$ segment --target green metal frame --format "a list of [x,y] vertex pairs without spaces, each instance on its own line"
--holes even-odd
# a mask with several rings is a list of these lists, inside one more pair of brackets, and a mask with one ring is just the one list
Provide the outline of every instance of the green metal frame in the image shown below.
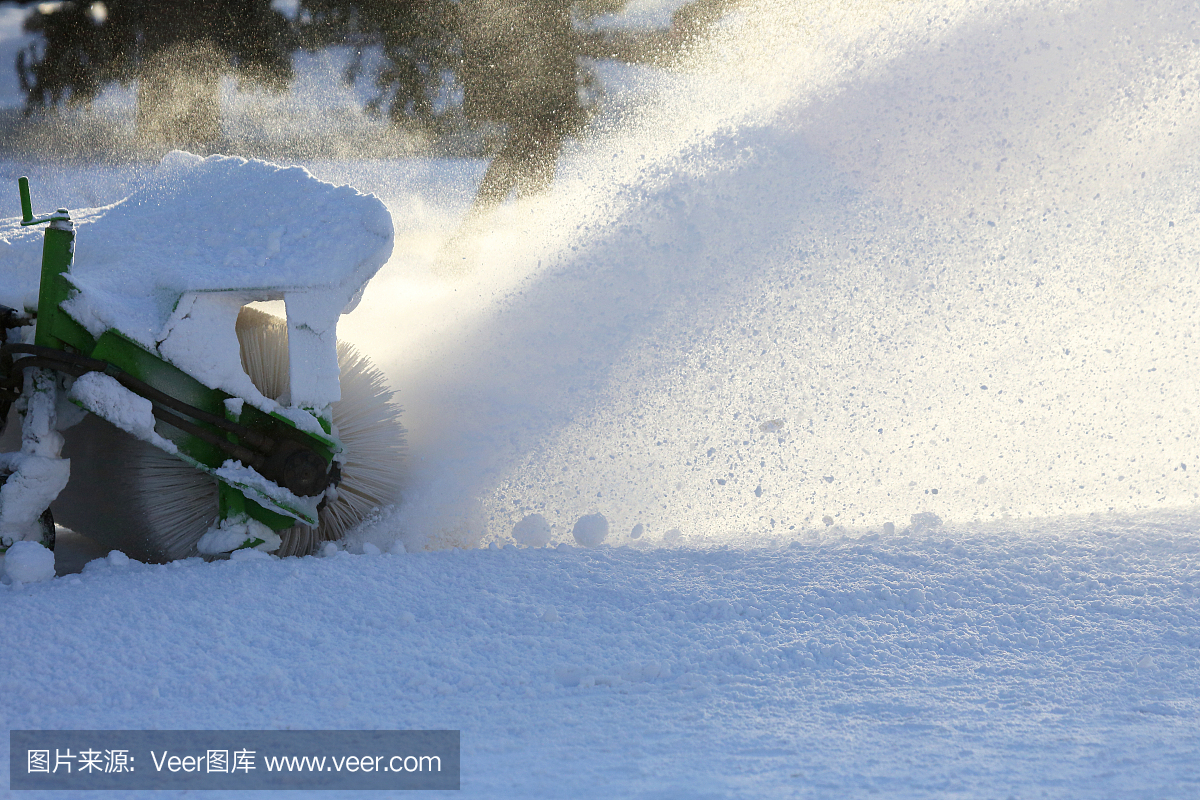
[[[95,338],[61,308],[74,289],[66,278],[73,264],[75,233],[66,208],[41,218],[34,219],[27,178],[19,178],[23,225],[51,223],[45,232],[35,335],[35,343],[107,362],[158,390],[209,413],[233,419],[224,401],[235,396],[210,388],[117,331],[110,330]],[[218,519],[235,521],[247,516],[277,531],[296,525],[297,520],[316,526],[316,515],[306,508],[298,508],[266,497],[251,487],[234,485],[213,475],[218,482]],[[254,431],[268,436],[279,433],[282,426],[303,434],[328,466],[341,447],[333,436],[320,436],[296,427],[293,422],[280,414],[268,414],[246,403],[235,421]],[[211,475],[229,458],[213,445],[160,421],[155,432],[174,443],[182,460]],[[236,436],[201,422],[197,423],[237,444]],[[323,430],[328,431],[328,421],[319,419]],[[262,540],[254,540],[244,546],[254,546]],[[269,504],[288,513],[271,509]]]

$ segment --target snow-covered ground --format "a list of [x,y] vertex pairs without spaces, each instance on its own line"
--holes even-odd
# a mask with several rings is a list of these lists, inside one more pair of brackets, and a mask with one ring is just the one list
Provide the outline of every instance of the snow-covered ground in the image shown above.
[[[483,169],[466,161],[306,163],[315,175],[379,194],[395,218],[396,251],[339,331],[385,367],[407,410],[411,459],[403,504],[351,535],[349,551],[331,557],[144,566],[114,556],[48,582],[2,589],[6,728],[461,728],[464,794],[480,797],[1196,797],[1200,792],[1200,365],[1197,356],[1200,21],[1195,4],[1154,0],[1093,3],[945,1],[753,5],[736,17],[692,73],[654,77],[641,94],[642,112],[619,130],[575,147],[547,199],[504,209],[475,251],[438,256]],[[29,173],[39,207],[102,205],[155,178],[153,166],[64,167],[0,161],[0,181]],[[535,511],[552,523],[551,549],[511,547],[512,526]],[[609,542],[592,550],[573,546],[572,525],[592,512],[608,517]],[[373,554],[400,540],[408,554]]]
[[1080,797],[1194,797],[1200,784],[1197,762],[1200,664],[1200,562],[1192,517],[1165,516],[810,541],[781,548],[483,550],[153,566],[99,562],[74,575],[7,595],[3,664],[14,688],[3,701],[7,728],[451,728],[463,731],[463,794],[473,797]]

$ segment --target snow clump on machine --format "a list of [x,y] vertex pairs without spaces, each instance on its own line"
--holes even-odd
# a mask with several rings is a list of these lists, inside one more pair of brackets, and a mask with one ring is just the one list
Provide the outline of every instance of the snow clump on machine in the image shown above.
[[[285,300],[293,355],[305,362],[305,370],[293,370],[289,406],[319,409],[339,399],[335,347],[337,318],[355,308],[367,283],[392,254],[394,232],[390,214],[379,198],[317,180],[306,169],[226,156],[201,157],[178,151],[164,156],[154,179],[126,198],[108,206],[71,212],[78,234],[74,263],[67,277],[75,289],[62,308],[95,337],[114,329],[208,386],[244,398],[268,414],[290,411],[257,391],[242,369],[233,325],[242,306],[254,301]],[[23,230],[15,218],[0,224],[0,302],[17,307],[36,297],[41,250],[40,232]],[[293,421],[303,428],[310,422],[297,415]]]

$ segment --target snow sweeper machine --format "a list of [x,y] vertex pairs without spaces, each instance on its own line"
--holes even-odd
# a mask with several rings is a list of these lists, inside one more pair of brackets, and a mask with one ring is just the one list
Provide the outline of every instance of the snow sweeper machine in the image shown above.
[[29,539],[53,549],[55,522],[132,557],[157,562],[195,556],[216,557],[250,547],[282,555],[304,555],[335,539],[376,508],[396,502],[404,444],[398,409],[380,371],[335,335],[338,317],[356,306],[366,283],[392,254],[393,232],[389,212],[376,197],[319,181],[300,168],[216,155],[205,159],[178,151],[167,156],[140,190],[111,206],[34,216],[27,179],[18,181],[22,218],[0,221],[0,550]]

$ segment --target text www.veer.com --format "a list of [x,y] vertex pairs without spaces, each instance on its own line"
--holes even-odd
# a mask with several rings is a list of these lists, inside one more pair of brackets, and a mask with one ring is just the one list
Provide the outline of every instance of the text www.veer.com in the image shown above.
[[267,771],[278,772],[343,772],[388,772],[441,772],[441,760],[439,756],[360,756],[329,757],[267,756],[263,758]]

